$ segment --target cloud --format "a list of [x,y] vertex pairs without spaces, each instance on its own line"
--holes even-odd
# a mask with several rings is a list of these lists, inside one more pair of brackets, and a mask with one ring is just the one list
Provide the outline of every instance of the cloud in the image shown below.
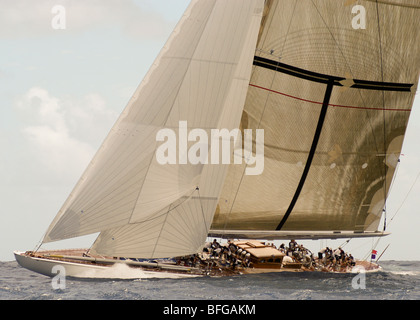
[[[133,0],[109,0],[105,1],[101,0],[86,0],[82,1],[62,0],[0,0],[0,37],[6,38],[29,37],[56,34],[60,32],[73,33],[78,33],[97,28],[113,28],[117,27],[125,34],[136,37],[148,37],[152,39],[158,36],[166,35],[171,27],[171,23],[164,18],[164,16],[155,11],[149,11],[136,5]],[[52,21],[58,13],[51,10],[58,5],[65,7],[66,25],[66,30],[54,30],[52,26]]]
[[36,162],[40,165],[42,170],[61,179],[74,179],[74,175],[79,176],[92,158],[96,150],[117,117],[115,113],[106,108],[105,100],[97,94],[89,94],[80,99],[72,97],[60,98],[54,97],[45,88],[34,87],[16,102],[22,121],[23,126],[21,132],[28,145],[28,151]]

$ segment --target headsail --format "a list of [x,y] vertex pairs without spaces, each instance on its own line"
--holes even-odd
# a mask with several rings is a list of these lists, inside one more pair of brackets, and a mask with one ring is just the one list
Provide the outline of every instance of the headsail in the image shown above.
[[388,1],[358,1],[365,11],[366,28],[354,29],[352,9],[356,4],[346,6],[345,1],[319,0],[270,1],[266,5],[249,88],[241,124],[242,128],[265,129],[265,172],[259,176],[244,176],[245,166],[231,165],[223,189],[212,226],[211,235],[234,237],[265,238],[273,239],[285,237],[308,238],[326,238],[380,235],[377,230],[398,161],[419,77],[420,64],[419,5],[410,0]]
[[189,129],[200,128],[208,131],[214,128],[232,129],[238,127],[249,83],[252,65],[264,4],[263,0],[200,1],[194,0],[189,7],[151,69],[70,196],[48,230],[44,242],[54,241],[98,232],[102,232],[91,250],[105,255],[153,258],[187,254],[197,252],[207,236],[228,166],[193,165],[189,164],[161,165],[156,161],[155,152],[157,147],[156,136],[160,129],[167,128],[178,132],[179,121],[187,121]]

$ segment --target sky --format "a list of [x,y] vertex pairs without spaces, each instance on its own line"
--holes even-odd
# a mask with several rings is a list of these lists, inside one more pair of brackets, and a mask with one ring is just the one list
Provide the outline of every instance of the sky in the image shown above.
[[[176,24],[189,4],[189,0],[89,0],[85,1],[67,0],[0,0],[0,229],[0,261],[12,261],[14,250],[31,250],[35,248],[103,140],[148,70]],[[397,176],[387,203],[387,230],[393,234],[381,239],[377,245],[378,254],[390,243],[383,260],[420,260],[420,233],[418,229],[420,225],[420,165],[420,97],[415,102],[409,124]],[[376,239],[353,239],[343,248],[361,259],[369,253]],[[64,6],[66,15],[65,29],[53,29],[52,22],[57,15],[52,9],[57,5]],[[325,244],[335,247],[344,243],[346,239],[334,241],[304,241],[305,245],[315,252]],[[73,247],[92,241],[92,237],[68,243]]]

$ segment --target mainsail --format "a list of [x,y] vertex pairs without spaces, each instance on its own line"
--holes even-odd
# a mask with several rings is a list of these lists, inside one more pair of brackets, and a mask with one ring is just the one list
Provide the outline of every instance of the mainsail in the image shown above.
[[[242,128],[265,129],[265,166],[263,174],[258,176],[245,176],[245,166],[231,165],[223,189],[210,234],[219,236],[275,239],[292,237],[301,238],[326,238],[382,235],[377,230],[400,155],[404,136],[418,83],[420,65],[419,4],[411,0],[380,1],[292,0],[288,1],[267,1],[254,61],[254,65],[241,123]],[[352,12],[357,3],[361,16],[357,17]],[[352,24],[352,19],[366,19]]]
[[105,255],[154,258],[191,254],[197,252],[202,246],[209,231],[228,165],[217,166],[188,164],[162,165],[156,160],[157,134],[162,129],[172,129],[178,133],[179,121],[186,121],[190,129],[199,128],[207,131],[225,128],[229,130],[238,127],[250,79],[253,58],[264,6],[263,0],[234,0],[226,1],[208,0],[204,1],[194,0],[191,4],[147,75],[64,205],[47,231],[44,242],[48,242],[101,232],[90,251]]
[[[321,0],[193,0],[149,72],[47,231],[43,242],[50,242],[101,232],[90,251],[104,255],[147,258],[178,256],[199,252],[209,232],[214,235],[274,239],[296,235],[309,238],[321,238],[383,234],[377,230],[398,161],[418,81],[420,64],[418,22],[419,7],[414,0],[359,1],[366,13],[365,27],[354,29],[352,7],[349,1]],[[184,163],[161,165],[155,157],[158,146],[156,138],[161,129],[180,130],[180,121],[187,122],[190,129],[199,128],[210,134],[211,129],[264,129],[264,172],[259,175],[246,175],[247,163],[226,165]]]

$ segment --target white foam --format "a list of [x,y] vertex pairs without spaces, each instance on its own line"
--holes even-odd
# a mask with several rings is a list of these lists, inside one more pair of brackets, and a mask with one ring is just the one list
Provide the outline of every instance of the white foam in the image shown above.
[[169,278],[173,279],[191,277],[197,277],[197,275],[183,274],[172,273],[168,272],[150,271],[146,271],[140,268],[133,268],[123,263],[117,263],[110,267],[90,269],[79,273],[76,277],[84,278],[101,279],[140,279],[163,278]]
[[420,272],[418,271],[388,271],[391,273],[397,275],[404,275],[415,276],[420,274]]

